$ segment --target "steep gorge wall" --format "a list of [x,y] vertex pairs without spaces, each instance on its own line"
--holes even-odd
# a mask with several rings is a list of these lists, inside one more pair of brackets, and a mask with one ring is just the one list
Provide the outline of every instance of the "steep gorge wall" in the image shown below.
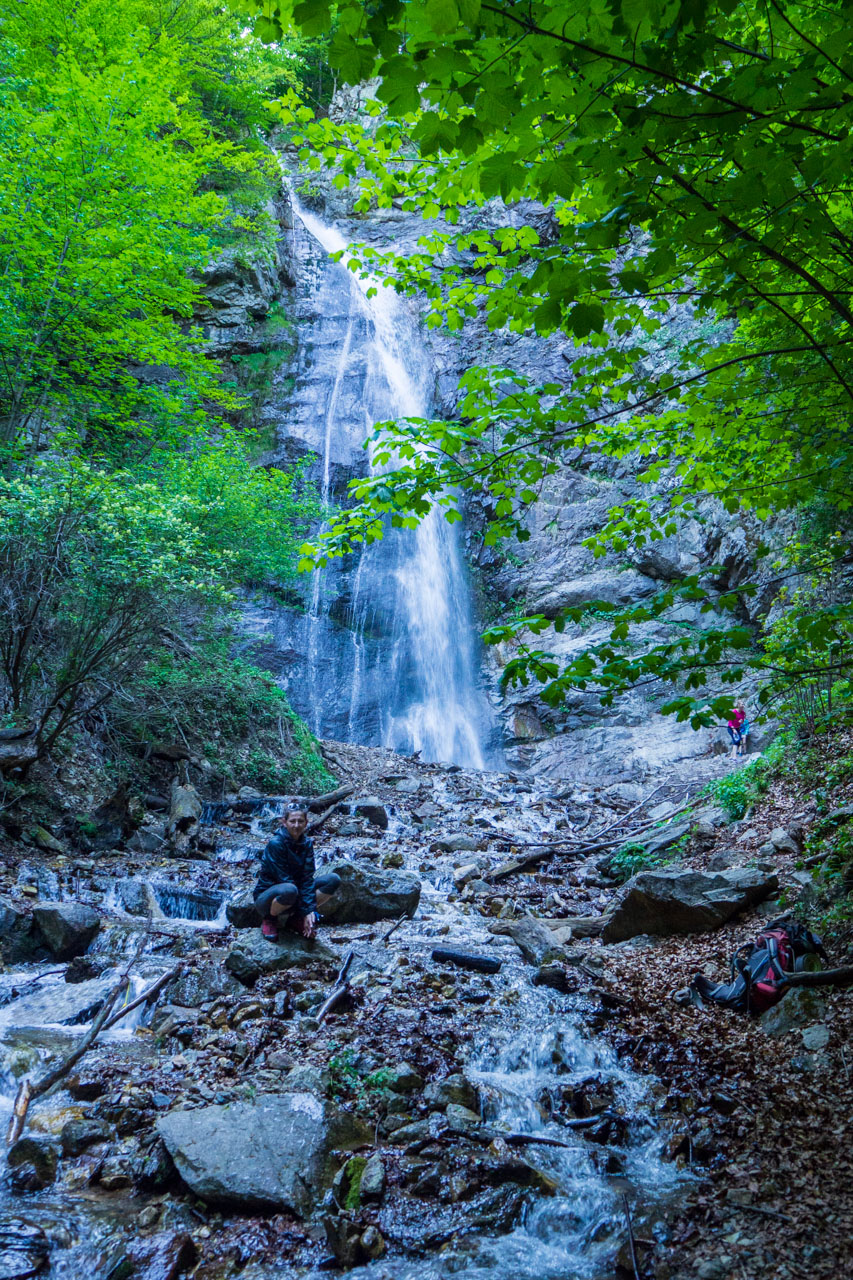
[[[547,482],[528,519],[530,541],[499,549],[483,548],[476,504],[471,504],[467,524],[467,550],[481,622],[493,621],[518,609],[553,616],[561,607],[603,600],[622,605],[644,600],[676,576],[717,564],[725,566],[720,586],[733,586],[754,572],[754,550],[760,530],[710,501],[674,536],[634,553],[597,559],[581,544],[605,522],[608,510],[639,493],[635,464],[575,455]],[[359,420],[364,371],[348,364],[333,387],[334,405],[329,404],[330,365],[367,316],[342,313],[340,299],[324,284],[327,265],[293,214],[286,192],[276,205],[282,232],[277,263],[247,276],[220,264],[209,291],[213,318],[209,331],[219,355],[254,349],[260,320],[278,304],[294,325],[295,353],[275,371],[265,395],[260,419],[279,440],[270,457],[281,464],[312,456],[311,475],[334,502],[344,500],[348,479],[367,470],[365,451],[351,447],[330,457],[323,473],[324,436],[330,411]],[[712,747],[720,749],[719,735],[692,731],[655,711],[668,690],[651,686],[616,699],[613,707],[602,707],[594,689],[576,693],[559,709],[548,708],[534,687],[502,689],[500,676],[512,652],[498,645],[483,654],[483,671],[510,765],[585,784],[624,787],[628,795],[652,775],[693,778],[714,770]],[[346,664],[329,656],[351,643],[348,631],[354,624],[346,575],[342,576],[339,596],[327,608],[321,651],[312,652],[299,613],[288,616],[278,603],[254,604],[248,615],[256,655],[296,694],[341,704],[339,735],[345,734]],[[565,381],[567,347],[562,341],[490,332],[479,318],[457,335],[423,329],[434,371],[436,412],[453,415],[460,372],[476,363],[509,365],[535,381]],[[412,250],[425,228],[420,218],[395,209],[354,217],[349,196],[313,179],[309,203],[349,241]],[[607,621],[590,616],[589,623],[543,639],[559,657],[569,656],[608,634]],[[776,589],[771,575],[749,608],[753,618],[768,608]],[[366,641],[383,631],[382,601],[377,599]],[[686,605],[678,621],[693,626],[706,625],[706,616]],[[675,342],[690,316],[676,314],[666,338]],[[494,209],[490,218],[523,220],[517,212]],[[548,211],[532,211],[547,235]]]

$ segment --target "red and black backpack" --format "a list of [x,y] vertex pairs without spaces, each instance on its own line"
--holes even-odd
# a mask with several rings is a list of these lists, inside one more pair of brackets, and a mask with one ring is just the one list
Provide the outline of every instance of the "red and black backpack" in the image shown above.
[[700,1002],[712,1002],[743,1012],[759,1015],[777,1003],[785,993],[781,983],[786,975],[804,969],[808,963],[807,957],[814,955],[827,959],[821,940],[803,925],[789,917],[771,922],[757,937],[755,941],[740,948],[732,958],[732,982],[715,984],[701,974],[695,974],[690,989],[692,994],[699,997]]

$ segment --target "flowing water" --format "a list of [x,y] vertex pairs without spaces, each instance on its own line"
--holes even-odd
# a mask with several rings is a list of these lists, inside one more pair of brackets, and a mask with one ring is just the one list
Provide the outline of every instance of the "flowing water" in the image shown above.
[[[475,621],[460,543],[451,525],[435,510],[413,530],[387,529],[384,540],[314,573],[308,612],[302,617],[281,609],[272,621],[273,644],[282,658],[282,674],[294,705],[319,735],[422,754],[422,758],[477,768],[500,763],[491,708],[482,687]],[[283,410],[289,435],[299,435],[319,456],[319,481],[324,502],[344,500],[346,480],[373,468],[363,446],[378,422],[431,416],[433,371],[414,315],[394,291],[373,280],[362,280],[348,268],[345,237],[314,214],[298,207],[297,239],[308,290],[300,332],[300,366],[291,403]]]

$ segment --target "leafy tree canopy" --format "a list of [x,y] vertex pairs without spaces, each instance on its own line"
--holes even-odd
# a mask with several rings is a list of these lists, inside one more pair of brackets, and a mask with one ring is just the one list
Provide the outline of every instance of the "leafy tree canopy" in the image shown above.
[[[593,545],[599,554],[664,536],[701,495],[713,494],[733,513],[748,507],[759,517],[818,498],[838,513],[850,507],[853,379],[853,177],[853,8],[843,0],[604,0],[580,7],[561,0],[433,0],[312,2],[264,6],[256,30],[270,40],[296,25],[307,35],[331,28],[330,59],[345,81],[375,80],[375,97],[351,126],[318,119],[291,94],[282,99],[280,113],[307,165],[335,168],[341,183],[358,178],[361,209],[399,202],[436,220],[413,260],[363,253],[361,263],[403,288],[426,290],[435,321],[456,329],[479,308],[494,329],[566,335],[575,349],[560,383],[530,386],[511,369],[473,370],[463,381],[459,420],[385,425],[378,434],[379,451],[403,456],[401,469],[358,485],[356,507],[333,525],[319,558],[380,535],[384,515],[406,524],[439,501],[453,518],[458,497],[473,489],[490,497],[489,540],[524,534],[523,514],[544,480],[579,449],[645,458],[644,479],[668,481],[631,506],[616,511]],[[545,653],[524,651],[513,675],[545,678],[553,695],[603,675],[606,689],[651,676],[702,683],[695,670],[718,663],[739,679],[756,650],[753,633],[727,626],[630,655],[623,645],[631,619],[619,619],[607,644],[562,674]],[[826,653],[849,652],[849,615],[836,606],[819,617]],[[547,228],[524,204],[500,226],[477,211],[493,199],[543,202],[553,213]],[[707,582],[681,589],[712,610],[720,604]],[[696,699],[685,695],[671,705],[681,716],[697,712]],[[676,344],[670,321],[688,319]],[[529,635],[529,620],[521,620],[507,631]],[[568,613],[533,626],[572,623]]]

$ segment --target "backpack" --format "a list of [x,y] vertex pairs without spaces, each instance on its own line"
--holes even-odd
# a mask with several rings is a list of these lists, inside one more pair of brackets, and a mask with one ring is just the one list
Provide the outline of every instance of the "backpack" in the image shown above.
[[781,918],[770,923],[757,937],[754,943],[745,944],[734,954],[731,964],[732,982],[714,984],[702,974],[695,974],[690,987],[690,994],[698,1003],[711,1002],[739,1011],[759,1015],[780,1001],[785,993],[781,982],[787,974],[805,969],[809,962],[807,957],[815,955],[826,961],[827,957],[820,938],[798,922],[789,918]]

